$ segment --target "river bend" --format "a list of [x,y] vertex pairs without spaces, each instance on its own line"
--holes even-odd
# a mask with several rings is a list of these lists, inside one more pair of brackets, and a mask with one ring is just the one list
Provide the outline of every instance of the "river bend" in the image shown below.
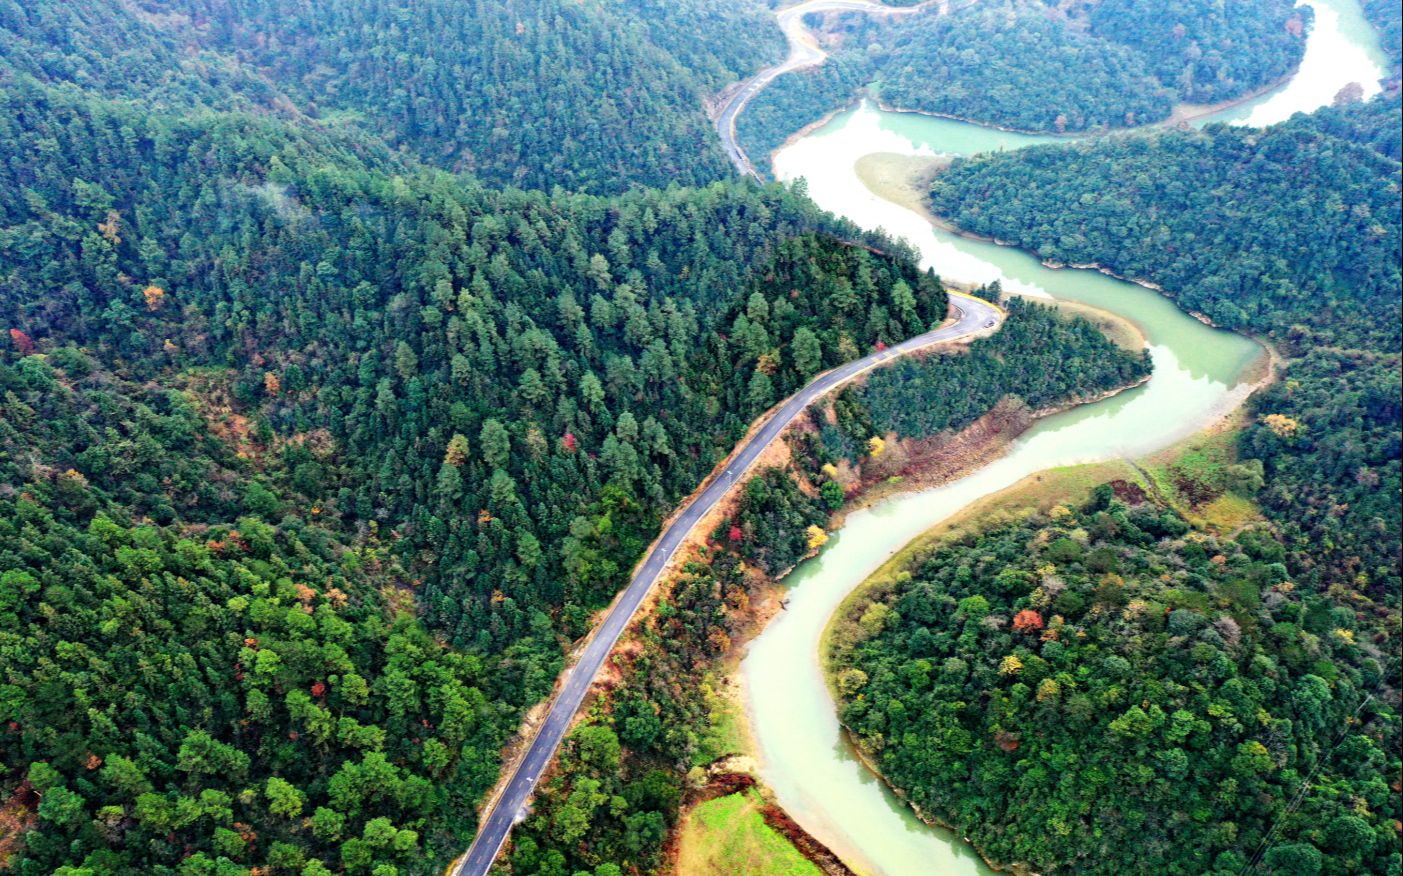
[[[1017,148],[1054,139],[992,130],[977,125],[911,114],[884,112],[862,103],[775,154],[775,174],[786,182],[805,178],[810,196],[821,206],[871,229],[882,228],[913,243],[927,265],[948,279],[969,282],[1000,280],[1008,291],[1091,304],[1135,322],[1147,339],[1156,370],[1149,383],[1114,397],[1041,420],[1011,446],[1005,456],[967,476],[937,488],[895,497],[852,515],[819,554],[788,576],[788,606],[750,646],[740,669],[763,779],[793,818],[858,871],[871,876],[941,876],[989,872],[970,847],[953,834],[924,825],[857,760],[843,738],[818,660],[819,638],[833,612],[847,594],[910,539],[985,496],[1051,467],[1146,454],[1183,439],[1241,403],[1251,389],[1243,380],[1262,351],[1252,340],[1200,324],[1154,291],[1089,270],[1052,270],[1025,252],[958,237],[933,226],[927,217],[870,192],[854,169],[858,160],[873,153],[938,156]],[[1271,93],[1195,120],[1197,126],[1213,122],[1269,124],[1328,103],[1344,84],[1359,82],[1372,95],[1385,68],[1377,38],[1354,0],[1315,0],[1316,20],[1300,70],[1288,83]]]

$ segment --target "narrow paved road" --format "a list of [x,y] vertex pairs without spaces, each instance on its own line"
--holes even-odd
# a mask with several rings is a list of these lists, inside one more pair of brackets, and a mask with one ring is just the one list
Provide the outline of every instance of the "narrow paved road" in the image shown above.
[[895,16],[911,14],[934,3],[945,9],[946,0],[929,0],[916,6],[892,7],[873,0],[809,0],[776,12],[776,18],[789,43],[789,55],[781,63],[765,68],[741,83],[726,95],[716,118],[716,127],[724,148],[737,170],[759,180],[760,175],[736,140],[736,118],[752,98],[777,77],[785,73],[821,63],[827,56],[804,26],[803,19],[807,14],[835,11],[853,11],[876,15]]
[[951,295],[959,318],[952,324],[915,337],[822,374],[789,399],[740,448],[725,471],[687,505],[662,534],[573,667],[567,671],[562,688],[549,709],[546,718],[506,786],[482,822],[472,846],[448,876],[485,876],[515,823],[524,815],[525,806],[537,781],[554,756],[593,679],[637,609],[663,571],[673,552],[681,545],[694,527],[724,496],[767,447],[809,404],[865,371],[903,355],[939,343],[961,339],[1000,324],[1003,315],[997,308],[981,299]]

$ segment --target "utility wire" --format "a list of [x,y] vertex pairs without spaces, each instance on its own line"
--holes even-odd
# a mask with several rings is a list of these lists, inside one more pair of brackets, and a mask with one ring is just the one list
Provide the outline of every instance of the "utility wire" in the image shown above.
[[[1277,817],[1259,845],[1253,856],[1240,872],[1240,876],[1245,876],[1255,870],[1270,847],[1270,841],[1281,823],[1299,807],[1315,776],[1352,729],[1351,722],[1347,720],[1332,746],[1318,758],[1315,765],[1306,778],[1297,794],[1285,811]],[[1349,716],[1351,720],[1357,716],[1366,704],[1372,700],[1373,696],[1370,692]]]

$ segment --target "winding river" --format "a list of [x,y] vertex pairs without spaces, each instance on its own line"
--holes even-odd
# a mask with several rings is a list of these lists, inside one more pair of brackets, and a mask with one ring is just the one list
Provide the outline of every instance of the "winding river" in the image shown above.
[[[1149,289],[1088,270],[1051,270],[1024,252],[961,238],[932,226],[925,216],[873,194],[858,176],[855,163],[871,153],[936,156],[1018,148],[1052,139],[992,130],[967,123],[878,110],[866,103],[843,113],[775,155],[774,168],[781,180],[806,179],[810,196],[822,206],[869,228],[882,228],[913,243],[929,266],[948,279],[970,282],[1002,281],[1006,290],[1085,303],[1120,315],[1138,325],[1150,347],[1156,370],[1149,383],[1112,398],[1040,420],[993,463],[941,487],[892,498],[851,516],[819,555],[789,575],[789,605],[750,646],[741,668],[762,777],[791,816],[856,870],[869,876],[940,876],[989,872],[970,847],[950,832],[925,826],[858,761],[842,737],[818,659],[820,635],[836,607],[854,587],[912,538],[975,501],[1046,468],[1148,453],[1186,437],[1242,402],[1250,389],[1243,378],[1263,351],[1250,339],[1204,326]],[[1328,103],[1344,85],[1357,81],[1371,95],[1384,71],[1384,57],[1355,0],[1314,0],[1316,20],[1299,73],[1275,92],[1194,121],[1269,124]]]

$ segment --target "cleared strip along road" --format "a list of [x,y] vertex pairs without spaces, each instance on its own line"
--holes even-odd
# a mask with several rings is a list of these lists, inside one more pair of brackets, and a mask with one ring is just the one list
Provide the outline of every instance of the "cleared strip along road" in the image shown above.
[[500,795],[487,813],[468,852],[450,872],[450,876],[486,876],[515,822],[520,818],[537,781],[554,756],[600,667],[677,549],[701,519],[715,507],[767,447],[811,403],[864,372],[897,357],[941,343],[960,340],[998,326],[1004,317],[999,309],[982,299],[950,294],[958,317],[955,322],[825,372],[783,403],[739,449],[725,470],[688,504],[660,536],[584,650],[575,666],[566,670],[563,683],[534,739]]

